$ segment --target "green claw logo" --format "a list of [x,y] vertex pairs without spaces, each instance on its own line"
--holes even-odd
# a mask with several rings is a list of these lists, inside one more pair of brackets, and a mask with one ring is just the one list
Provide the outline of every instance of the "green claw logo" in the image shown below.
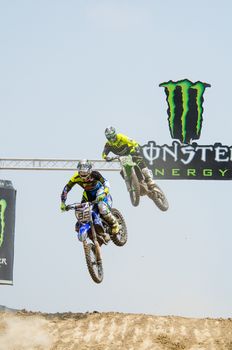
[[212,85],[198,81],[194,83],[186,79],[175,82],[171,81],[162,83],[158,86],[165,88],[165,92],[167,97],[168,109],[168,113],[169,117],[168,119],[170,132],[173,139],[179,139],[183,143],[190,143],[194,139],[199,139],[202,127],[203,115],[203,95],[206,88]]
[[2,246],[4,238],[5,221],[5,211],[7,206],[7,202],[3,199],[1,199],[0,202],[0,221],[1,225],[0,236],[0,247]]

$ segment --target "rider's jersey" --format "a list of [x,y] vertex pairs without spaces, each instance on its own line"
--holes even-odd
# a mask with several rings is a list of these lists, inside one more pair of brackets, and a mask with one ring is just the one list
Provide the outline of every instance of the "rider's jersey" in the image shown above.
[[121,156],[131,154],[134,152],[139,145],[135,140],[129,138],[125,135],[121,134],[116,134],[116,140],[114,141],[107,141],[104,147],[103,153],[102,154],[102,158],[105,159],[107,155],[111,152],[117,155]]
[[78,172],[76,172],[66,185],[63,190],[61,196],[61,202],[65,202],[67,198],[67,193],[71,190],[73,186],[77,184],[81,186],[85,191],[83,196],[84,198],[83,199],[91,201],[95,199],[96,197],[96,193],[102,186],[107,194],[109,191],[109,182],[97,171],[92,171],[90,175],[87,179],[84,179],[80,176]]

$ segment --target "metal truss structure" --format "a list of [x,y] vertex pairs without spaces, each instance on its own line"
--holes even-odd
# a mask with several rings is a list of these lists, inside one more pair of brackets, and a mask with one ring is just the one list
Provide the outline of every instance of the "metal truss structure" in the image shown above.
[[[6,158],[2,158],[0,161],[0,170],[58,170],[62,171],[67,170],[76,170],[76,167],[79,160],[77,159],[71,159],[67,160],[63,159],[28,159]],[[111,162],[107,162],[103,160],[90,160],[93,166],[93,170],[104,171],[121,171],[120,163],[116,160]]]

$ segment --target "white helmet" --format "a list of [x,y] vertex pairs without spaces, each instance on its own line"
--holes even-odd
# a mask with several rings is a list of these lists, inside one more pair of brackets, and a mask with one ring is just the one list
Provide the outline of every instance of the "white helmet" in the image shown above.
[[85,160],[80,160],[77,165],[77,169],[79,174],[82,178],[86,178],[91,174],[92,170],[92,165],[89,161],[84,159]]
[[111,127],[107,127],[105,130],[105,134],[106,138],[110,141],[116,141],[117,136],[116,131],[114,127],[110,126]]

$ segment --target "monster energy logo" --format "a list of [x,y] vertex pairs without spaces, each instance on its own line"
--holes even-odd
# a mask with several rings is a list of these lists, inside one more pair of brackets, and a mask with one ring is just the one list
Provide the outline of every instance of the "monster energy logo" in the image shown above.
[[7,202],[3,199],[1,199],[0,202],[0,221],[1,225],[0,236],[0,247],[2,246],[4,238],[5,221],[5,211],[7,206]]
[[194,83],[186,79],[175,82],[171,81],[162,83],[158,86],[164,87],[167,98],[168,108],[168,113],[169,117],[168,119],[170,132],[173,139],[179,139],[183,143],[190,143],[194,139],[199,139],[201,131],[203,118],[203,95],[206,87],[210,87],[212,85],[198,81]]

